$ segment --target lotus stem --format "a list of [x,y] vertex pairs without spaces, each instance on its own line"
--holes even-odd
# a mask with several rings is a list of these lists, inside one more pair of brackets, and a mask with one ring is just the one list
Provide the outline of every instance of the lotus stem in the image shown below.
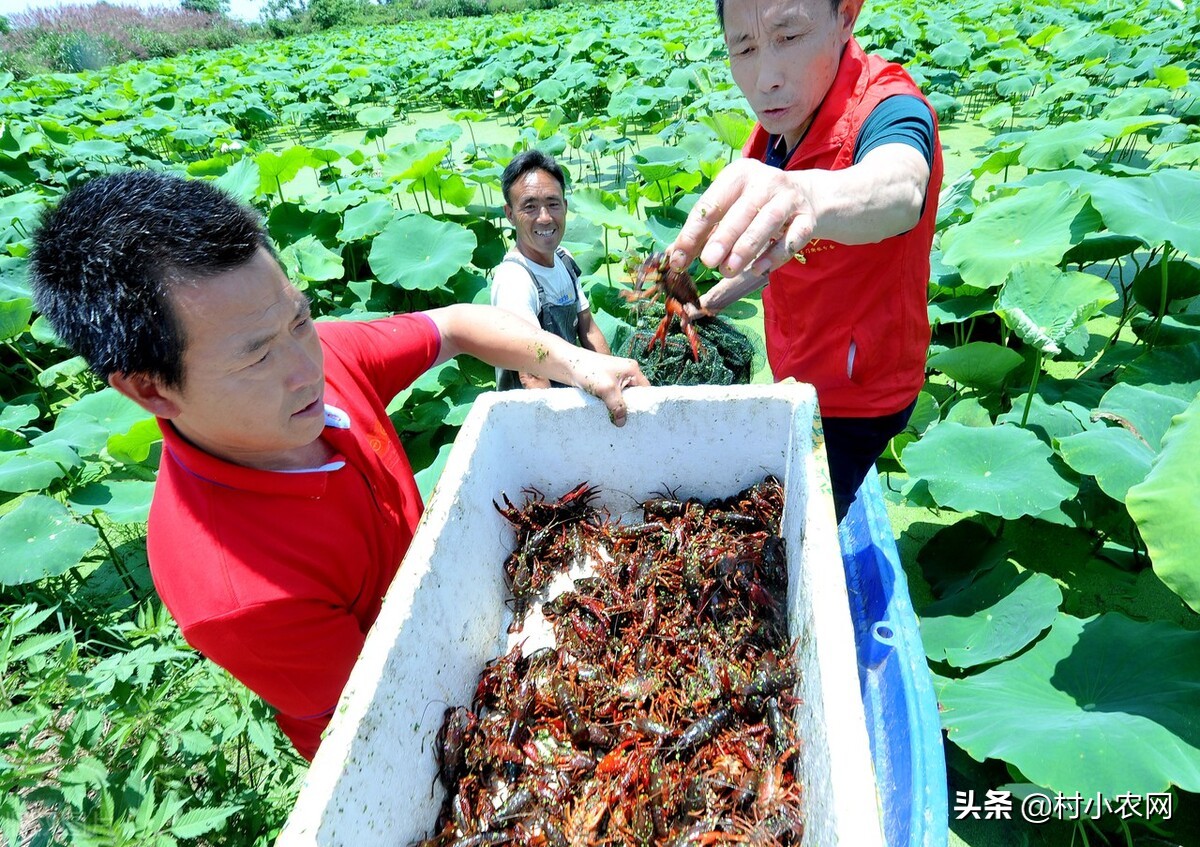
[[1161,280],[1159,306],[1155,321],[1153,334],[1148,344],[1148,349],[1152,349],[1157,343],[1166,311],[1168,296],[1168,284],[1169,276],[1168,261],[1172,247],[1168,241],[1164,246],[1163,254],[1160,262],[1161,272]]
[[1035,367],[1028,392],[1026,401],[1020,424],[1023,429],[1026,425],[1027,421],[1036,389],[1040,374],[1043,356],[1043,350],[1037,349],[1035,353]]

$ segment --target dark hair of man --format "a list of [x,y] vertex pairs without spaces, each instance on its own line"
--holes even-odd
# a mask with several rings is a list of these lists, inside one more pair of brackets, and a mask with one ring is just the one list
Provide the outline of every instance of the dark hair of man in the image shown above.
[[530,149],[519,154],[511,160],[503,172],[501,179],[502,190],[506,204],[511,204],[510,189],[515,182],[527,173],[534,170],[543,170],[556,179],[565,194],[566,186],[566,180],[564,170],[553,157],[537,149]]
[[45,214],[35,236],[31,260],[31,283],[37,308],[48,320],[61,340],[84,358],[103,380],[115,372],[156,377],[172,388],[183,386],[183,353],[185,340],[167,294],[173,282],[200,280],[247,263],[260,247],[271,249],[256,213],[208,182],[143,171],[132,171],[96,178],[69,192],[53,210]]
[[[716,11],[722,30],[724,30],[724,14],[725,0],[715,0]],[[840,6],[842,0],[830,0],[834,12],[836,13]]]

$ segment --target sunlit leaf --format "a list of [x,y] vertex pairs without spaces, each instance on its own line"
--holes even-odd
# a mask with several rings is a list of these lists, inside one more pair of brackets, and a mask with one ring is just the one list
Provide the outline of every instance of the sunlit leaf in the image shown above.
[[934,661],[944,661],[955,667],[967,668],[989,663],[1012,656],[1027,645],[1055,620],[1063,595],[1055,580],[1044,574],[1020,570],[1009,562],[994,567],[963,590],[925,607],[921,612],[920,631],[927,656]]
[[1162,441],[1162,448],[1145,479],[1130,489],[1126,498],[1127,506],[1147,547],[1156,574],[1195,610],[1200,612],[1200,561],[1195,553],[1200,547],[1200,522],[1196,518],[1200,513],[1200,395],[1196,395],[1185,411],[1174,418]]
[[1080,792],[1082,796],[1161,793],[1173,784],[1187,791],[1200,791],[1200,748],[1195,744],[1198,697],[1195,682],[1200,676],[1200,635],[1166,622],[1136,622],[1115,613],[1084,619],[1060,614],[1047,635],[1024,654],[976,675],[943,682],[939,693],[942,721],[951,739],[979,762],[991,757],[1009,762],[1031,781],[1051,791]]
[[1052,508],[1075,493],[1076,488],[1057,473],[1050,462],[1051,450],[1032,433],[1019,427],[1005,425],[988,428],[967,427],[961,424],[944,422],[933,428],[919,441],[906,448],[901,458],[910,477],[923,479],[937,503],[962,511],[975,511],[1011,518],[1038,514]]
[[77,565],[97,541],[98,533],[94,528],[74,521],[67,509],[51,497],[36,495],[23,501],[12,511],[0,517],[0,584],[9,586],[26,584],[46,577],[58,575]]
[[1095,181],[1088,186],[1092,201],[1110,232],[1139,238],[1152,248],[1168,242],[1177,249],[1194,256],[1200,256],[1200,172],[1170,169],[1156,171],[1145,176],[1122,178],[1110,177]]
[[964,281],[979,288],[991,288],[1002,284],[1012,269],[1019,263],[1038,260],[1052,265],[1057,264],[1074,242],[1072,224],[1085,206],[1086,199],[1069,190],[1065,184],[1050,184],[1022,190],[1014,195],[1001,198],[984,205],[969,222],[947,229],[942,238],[943,260],[958,269]]
[[453,274],[468,264],[477,245],[475,235],[469,230],[455,223],[439,221],[422,214],[394,219],[373,241],[369,257],[370,266],[378,279],[385,283],[409,289],[431,290],[444,286]]
[[1072,347],[1073,353],[1082,354],[1083,349],[1074,349],[1070,341],[1072,334],[1109,303],[1115,301],[1118,295],[1111,283],[1093,275],[1080,272],[1064,272],[1051,265],[1039,262],[1024,262],[1014,266],[997,299],[997,312],[1011,329],[1025,342],[1051,356],[1059,354],[1063,346]]

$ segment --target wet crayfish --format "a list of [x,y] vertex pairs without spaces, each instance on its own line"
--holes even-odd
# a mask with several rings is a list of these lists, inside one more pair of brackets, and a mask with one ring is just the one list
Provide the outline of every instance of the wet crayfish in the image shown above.
[[[643,261],[636,270],[634,290],[622,292],[622,297],[631,302],[644,299],[653,300],[663,294],[666,313],[647,347],[649,353],[658,342],[666,349],[666,332],[672,317],[678,316],[682,330],[690,342],[694,362],[699,360],[700,341],[686,307],[691,306],[707,317],[710,313],[702,308],[695,284],[689,272],[671,267],[667,255],[657,251]],[[650,287],[643,289],[648,279],[651,283]]]
[[515,632],[520,628],[527,613],[530,600],[542,590],[555,573],[565,571],[572,560],[580,554],[581,538],[578,531],[580,524],[596,525],[601,521],[601,514],[591,504],[599,492],[587,483],[581,483],[556,500],[550,502],[537,489],[526,489],[527,501],[524,507],[518,508],[502,492],[503,506],[493,500],[494,507],[513,527],[517,535],[517,546],[504,564],[504,570],[513,599],[514,619],[509,632]]
[[594,507],[597,490],[582,484],[553,502],[532,489],[519,509],[504,496],[497,508],[517,530],[518,577],[504,565],[515,590],[529,591],[557,566],[570,531],[588,534],[593,573],[542,605],[556,645],[523,655],[524,640],[483,669],[471,707],[447,708],[437,747],[439,774],[447,790],[437,830],[421,847],[477,847],[481,845],[681,845],[732,843],[778,847],[802,842],[801,791],[795,777],[798,737],[793,718],[798,671],[781,616],[786,587],[783,540],[776,535],[784,500],[778,479],[770,478],[731,497],[706,503],[669,492],[639,503],[645,522],[625,529]]

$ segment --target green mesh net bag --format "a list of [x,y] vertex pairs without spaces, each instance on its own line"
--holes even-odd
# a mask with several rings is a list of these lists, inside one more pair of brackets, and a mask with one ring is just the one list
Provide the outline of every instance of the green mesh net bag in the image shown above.
[[614,340],[614,353],[637,360],[649,382],[654,386],[712,384],[716,385],[745,384],[750,382],[755,351],[753,343],[729,320],[719,317],[697,319],[693,324],[701,343],[698,361],[694,360],[689,341],[681,329],[677,318],[672,320],[668,328],[665,346],[657,343],[651,352],[647,348],[666,311],[661,303],[653,302],[633,307],[633,313],[639,323],[632,331],[623,329]]

